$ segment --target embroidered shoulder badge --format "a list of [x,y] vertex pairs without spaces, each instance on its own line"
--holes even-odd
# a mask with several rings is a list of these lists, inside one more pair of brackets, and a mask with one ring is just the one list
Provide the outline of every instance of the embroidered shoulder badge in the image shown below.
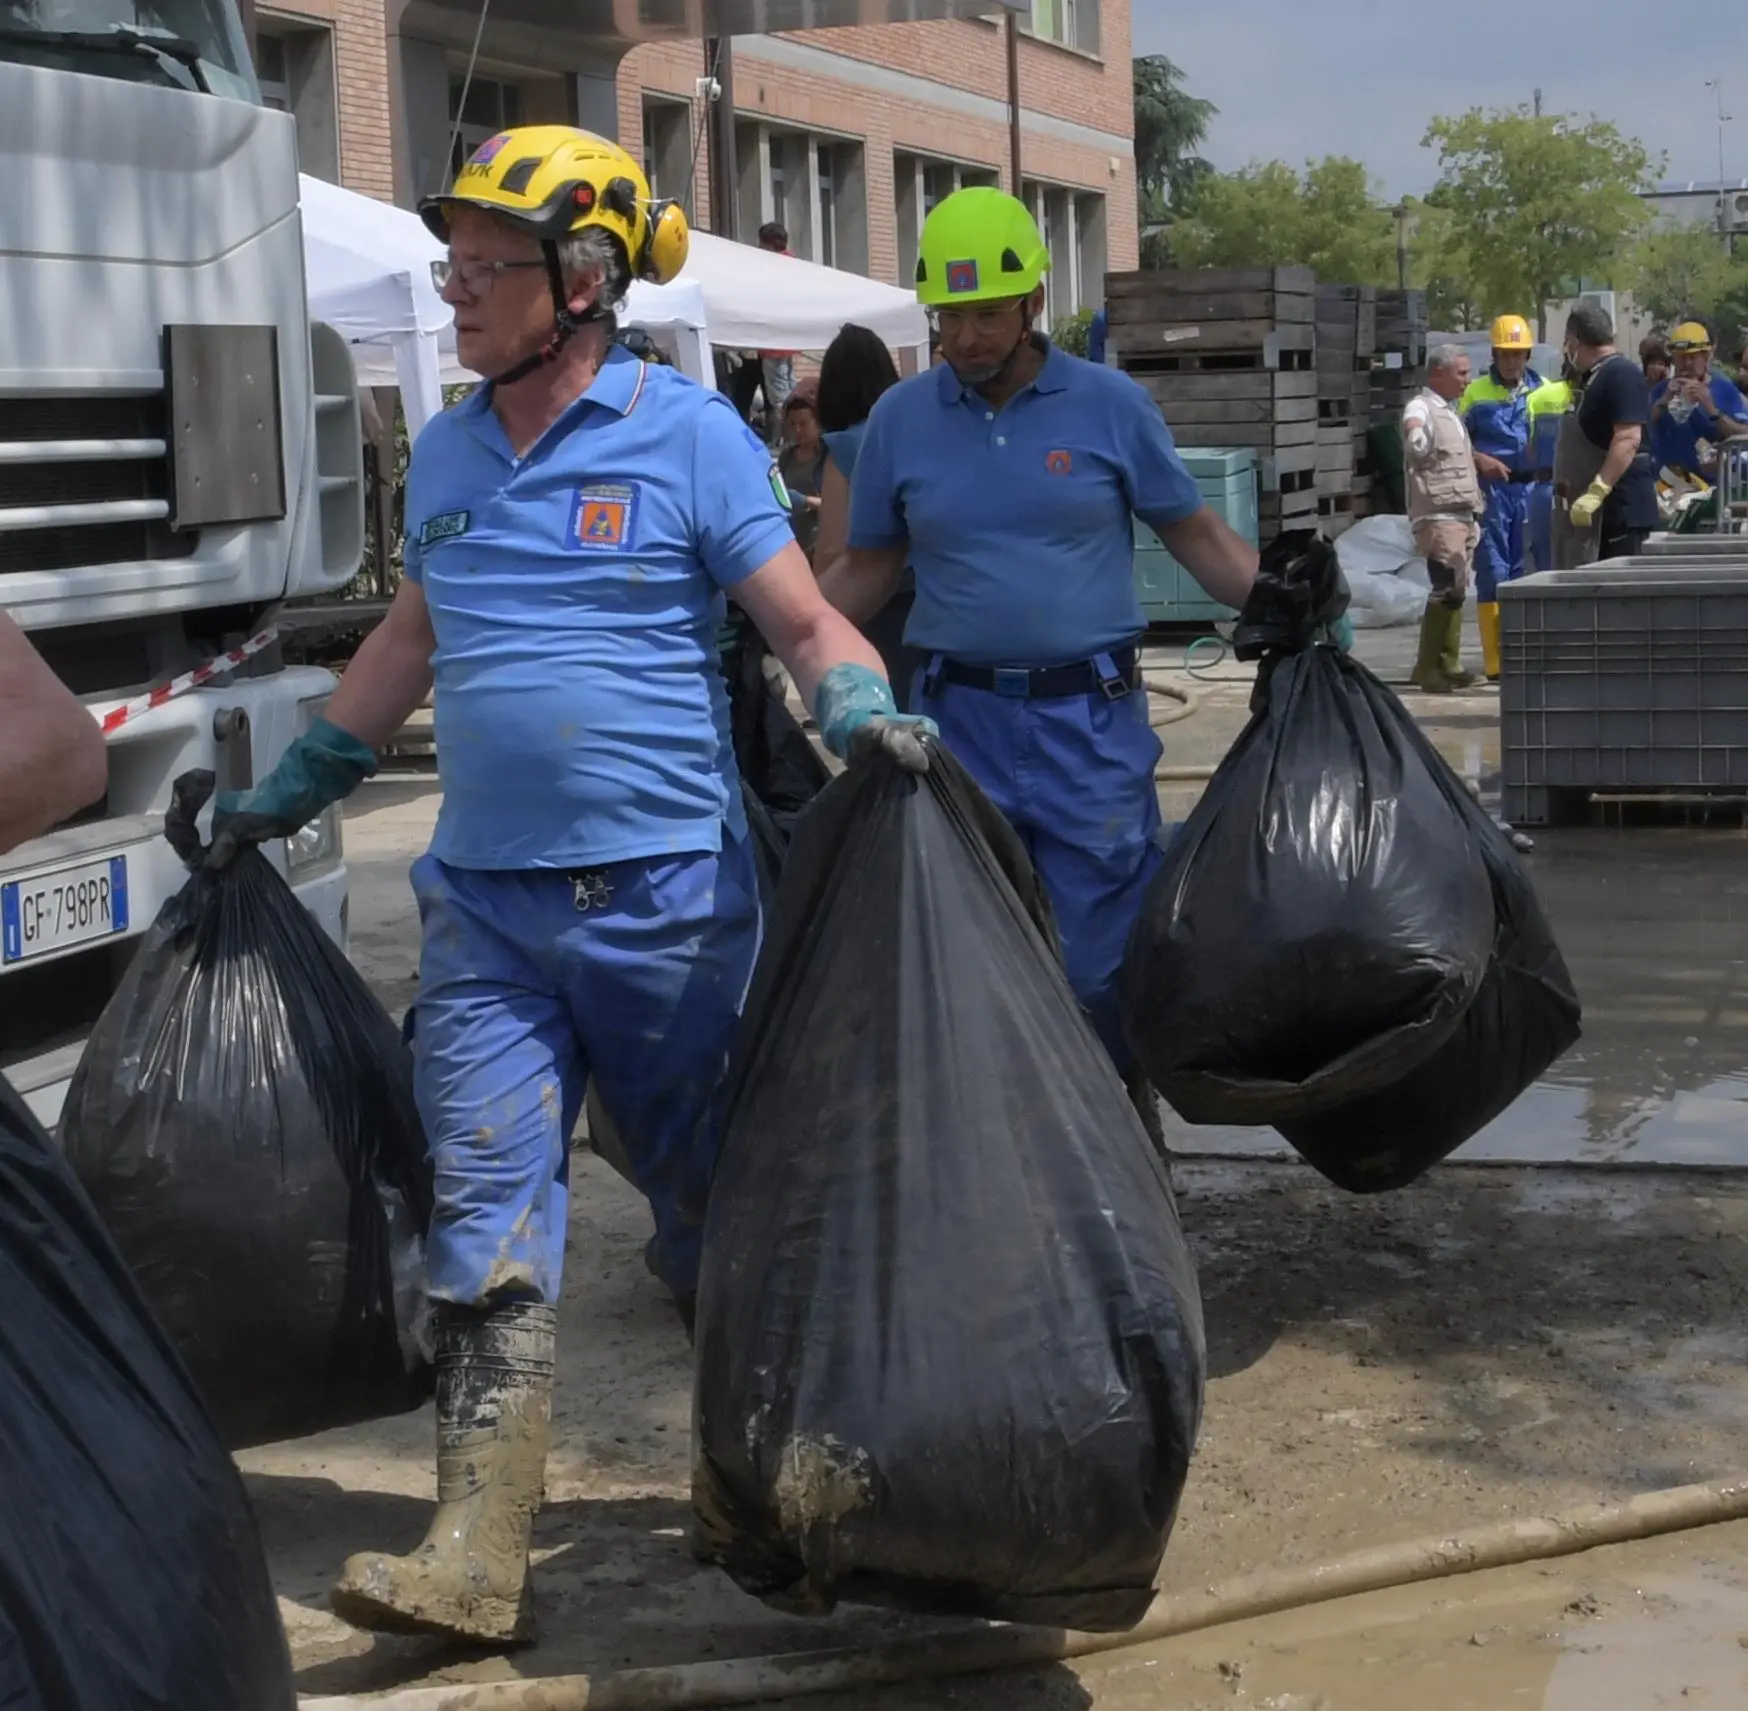
[[466,509],[434,516],[423,524],[419,532],[419,545],[423,548],[463,535],[469,526],[470,514]]

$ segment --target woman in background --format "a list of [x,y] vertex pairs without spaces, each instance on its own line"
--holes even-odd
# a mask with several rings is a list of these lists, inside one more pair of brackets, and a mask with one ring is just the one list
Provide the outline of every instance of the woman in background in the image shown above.
[[[823,356],[815,401],[826,454],[814,563],[816,574],[823,575],[846,552],[852,476],[867,420],[878,398],[900,379],[888,347],[870,329],[847,323]],[[880,654],[900,705],[906,705],[919,659],[902,641],[914,598],[914,574],[907,568],[898,592],[863,629]]]

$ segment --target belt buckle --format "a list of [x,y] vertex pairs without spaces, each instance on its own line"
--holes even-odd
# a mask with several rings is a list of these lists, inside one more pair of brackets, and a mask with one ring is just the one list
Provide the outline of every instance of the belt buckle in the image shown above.
[[992,675],[994,692],[999,695],[1012,698],[1028,698],[1031,691],[1032,672],[1027,668],[994,668]]
[[604,907],[611,899],[613,892],[611,877],[605,869],[573,871],[569,876],[573,886],[573,906],[579,912],[586,913],[592,909]]
[[1127,697],[1131,692],[1132,686],[1124,676],[1119,675],[1111,678],[1101,679],[1099,686],[1107,701],[1113,702]]

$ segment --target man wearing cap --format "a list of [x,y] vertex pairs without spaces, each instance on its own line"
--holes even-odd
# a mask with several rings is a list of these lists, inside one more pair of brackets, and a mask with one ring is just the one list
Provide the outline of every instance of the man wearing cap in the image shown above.
[[771,642],[839,756],[874,743],[911,768],[927,768],[915,723],[898,714],[874,650],[820,597],[765,450],[723,397],[611,344],[615,309],[635,276],[670,280],[683,264],[688,236],[677,208],[654,202],[640,167],[617,145],[565,126],[509,130],[482,145],[423,217],[449,253],[433,270],[455,317],[460,361],[491,381],[423,430],[406,483],[405,581],[319,721],[260,786],[217,804],[214,850],[293,831],[375,771],[374,755],[433,686],[442,804],[431,848],[412,872],[423,927],[414,1082],[434,1164],[436,1206],[426,1257],[436,1320],[438,1507],[425,1542],[407,1557],[365,1552],[347,1562],[333,1594],[336,1611],[361,1627],[427,1630],[495,1645],[532,1636],[529,1534],[542,1489],[567,1215],[569,1139],[592,1077],[655,1219],[648,1260],[689,1321],[728,1050],[758,944],[758,895],[714,642],[728,593]]
[[1718,446],[1725,440],[1748,434],[1748,401],[1733,380],[1711,371],[1713,344],[1708,328],[1697,322],[1688,322],[1676,327],[1668,340],[1675,372],[1654,389],[1651,396],[1651,454],[1655,465],[1690,478],[1714,479],[1718,468]]
[[1216,601],[1242,609],[1257,577],[1257,552],[1204,505],[1156,405],[1127,374],[1066,355],[1038,333],[1049,257],[1033,217],[1016,198],[989,186],[953,193],[931,210],[920,238],[916,290],[936,321],[944,362],[887,390],[871,413],[853,479],[847,555],[823,579],[828,595],[851,619],[864,623],[892,597],[909,562],[917,589],[904,640],[924,658],[908,704],[938,722],[943,739],[1022,835],[1054,904],[1070,982],[1118,1066],[1157,1145],[1158,1109],[1120,1034],[1115,981],[1139,902],[1161,859],[1161,820],[1154,775],[1162,747],[1150,724],[1137,647],[1145,625],[1135,590],[1133,518],[1140,516]]
[[1538,468],[1538,454],[1543,442],[1536,429],[1539,414],[1557,415],[1564,407],[1564,395],[1553,392],[1530,364],[1534,340],[1526,318],[1508,313],[1494,320],[1491,337],[1492,363],[1488,371],[1471,382],[1458,403],[1470,434],[1485,507],[1474,562],[1479,627],[1484,670],[1489,682],[1500,676],[1500,623],[1497,588],[1524,575],[1530,541],[1534,488],[1552,480],[1551,464]]

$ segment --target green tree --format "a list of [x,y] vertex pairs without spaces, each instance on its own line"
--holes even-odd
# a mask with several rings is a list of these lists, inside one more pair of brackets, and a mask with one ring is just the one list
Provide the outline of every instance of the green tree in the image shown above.
[[1676,227],[1657,230],[1646,235],[1627,255],[1621,279],[1632,291],[1639,305],[1664,327],[1695,318],[1711,325],[1726,308],[1738,270],[1715,233],[1704,227]]
[[1425,291],[1429,326],[1439,331],[1464,332],[1483,324],[1486,310],[1477,293],[1470,260],[1450,214],[1434,197],[1423,201],[1409,199],[1408,242],[1411,284]]
[[1545,305],[1567,281],[1607,274],[1648,218],[1639,193],[1652,187],[1659,165],[1639,142],[1605,121],[1562,115],[1539,116],[1526,107],[1433,118],[1422,145],[1438,151],[1441,169],[1438,200],[1449,216],[1451,239],[1466,257],[1472,294],[1485,313],[1518,312],[1535,318],[1545,334]]
[[1138,56],[1133,63],[1133,97],[1138,207],[1141,228],[1143,265],[1153,267],[1170,265],[1169,231],[1164,228],[1172,213],[1198,180],[1214,169],[1197,153],[1218,110],[1212,102],[1190,95],[1184,87],[1185,72],[1165,55]]
[[1308,164],[1302,174],[1280,161],[1254,164],[1235,174],[1205,176],[1188,193],[1171,237],[1174,258],[1181,266],[1224,266],[1309,265],[1324,279],[1347,283],[1394,283],[1396,276],[1395,222],[1391,210],[1375,198],[1363,163],[1344,157],[1332,156]]

